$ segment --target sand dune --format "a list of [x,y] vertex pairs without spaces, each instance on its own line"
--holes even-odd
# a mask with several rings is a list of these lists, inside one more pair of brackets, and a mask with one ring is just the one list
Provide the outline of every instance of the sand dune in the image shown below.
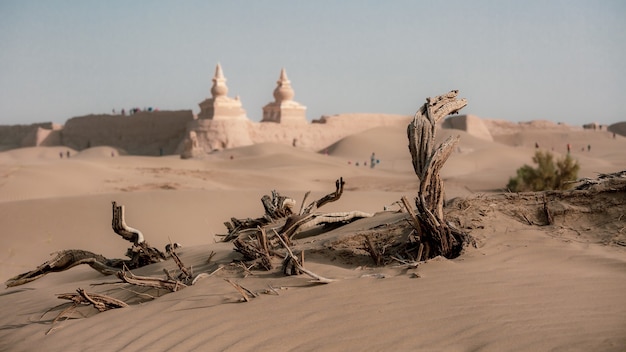
[[[0,351],[50,350],[112,351],[265,350],[449,350],[457,351],[548,350],[621,351],[626,345],[626,250],[616,242],[626,224],[626,217],[595,219],[583,217],[567,225],[530,226],[494,207],[467,210],[467,221],[479,245],[455,260],[435,259],[409,270],[391,267],[374,268],[367,254],[349,256],[324,244],[354,235],[378,221],[391,222],[398,216],[382,210],[405,195],[411,197],[417,193],[417,182],[410,163],[405,128],[381,127],[346,137],[319,154],[276,144],[263,144],[215,152],[202,160],[182,160],[177,157],[133,157],[108,147],[93,148],[59,158],[68,148],[29,148],[0,152],[0,223],[3,229],[0,257],[0,276],[6,280],[46,261],[50,253],[64,249],[78,248],[121,259],[129,244],[111,231],[111,200],[125,205],[128,225],[141,229],[151,245],[162,248],[171,240],[181,243],[180,257],[197,272],[213,270],[218,263],[226,264],[239,257],[231,243],[216,242],[215,235],[227,232],[222,223],[230,219],[262,216],[261,196],[275,189],[300,201],[307,190],[315,199],[333,190],[337,177],[346,179],[346,189],[341,199],[320,209],[327,212],[355,210],[377,213],[376,218],[358,221],[319,238],[308,237],[297,240],[296,248],[325,248],[307,253],[306,268],[339,281],[319,287],[303,276],[287,277],[255,270],[249,277],[232,267],[183,290],[153,299],[130,291],[119,285],[91,285],[115,280],[83,266],[0,292]],[[472,196],[502,188],[520,165],[531,162],[535,142],[562,155],[563,142],[573,144],[572,155],[581,162],[581,177],[626,169],[626,139],[599,132],[566,130],[551,134],[529,129],[508,135],[494,134],[494,142],[478,139],[462,131],[442,130],[437,139],[460,134],[461,142],[442,171],[447,197]],[[99,313],[91,308],[81,309],[74,319],[55,322],[52,332],[46,336],[61,308],[47,311],[64,302],[55,296],[81,288],[114,296],[132,303],[130,307]],[[231,278],[253,291],[263,291],[271,284],[280,295],[262,295],[247,303],[239,303],[240,295],[222,279]],[[176,268],[170,260],[136,270],[137,275],[163,275],[163,270]],[[374,169],[363,166],[373,151],[380,160]],[[591,151],[580,149],[591,143]],[[210,252],[217,254],[207,263]]]

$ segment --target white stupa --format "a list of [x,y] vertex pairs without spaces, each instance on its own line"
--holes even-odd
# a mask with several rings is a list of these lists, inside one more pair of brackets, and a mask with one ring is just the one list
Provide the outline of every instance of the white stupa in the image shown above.
[[290,123],[306,123],[306,107],[297,102],[293,101],[294,91],[288,78],[284,67],[281,70],[280,76],[273,94],[275,101],[264,106],[263,109],[263,117],[261,122]]
[[216,67],[214,78],[212,79],[213,83],[211,90],[212,98],[207,98],[199,104],[200,108],[200,112],[197,119],[224,120],[243,120],[247,119],[246,111],[242,108],[242,104],[239,97],[232,98],[227,96],[228,88],[226,85],[226,78],[225,78],[220,64],[218,63]]

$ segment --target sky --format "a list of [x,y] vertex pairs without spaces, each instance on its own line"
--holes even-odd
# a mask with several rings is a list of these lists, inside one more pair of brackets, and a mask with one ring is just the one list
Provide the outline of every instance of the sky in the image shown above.
[[462,113],[513,121],[548,120],[576,125],[592,122],[609,124],[625,120],[626,85],[626,0],[547,0],[509,1],[505,0],[387,1],[350,0],[336,1],[265,1],[57,0],[0,0],[0,125],[45,122],[63,123],[71,117],[107,113],[133,107],[199,111],[198,103],[209,97],[216,63],[221,63],[231,97],[239,96],[250,120],[260,121],[264,104],[271,102],[281,68],[285,68],[295,92],[295,100],[306,106],[308,120],[341,113],[382,113],[412,115],[427,98],[456,89],[470,102]]

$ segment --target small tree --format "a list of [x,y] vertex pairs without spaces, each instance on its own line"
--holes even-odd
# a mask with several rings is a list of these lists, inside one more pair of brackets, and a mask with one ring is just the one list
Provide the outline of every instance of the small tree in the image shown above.
[[554,190],[562,190],[567,189],[571,185],[566,182],[576,180],[580,167],[576,160],[569,155],[557,161],[556,166],[553,160],[553,155],[547,151],[537,151],[533,157],[533,162],[538,165],[535,169],[527,164],[518,169],[516,177],[510,178],[507,188],[511,191],[516,192]]

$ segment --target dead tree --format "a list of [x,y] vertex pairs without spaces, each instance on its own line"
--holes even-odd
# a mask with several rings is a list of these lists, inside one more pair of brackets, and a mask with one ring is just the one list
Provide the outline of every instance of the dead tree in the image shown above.
[[[335,191],[328,194],[304,206],[310,192],[306,192],[299,212],[286,216],[282,219],[265,226],[258,226],[254,233],[236,231],[230,234],[237,238],[233,241],[235,251],[241,253],[246,261],[262,267],[266,270],[273,269],[272,257],[277,256],[283,257],[283,272],[288,275],[293,275],[301,273],[306,273],[306,269],[302,269],[300,264],[290,251],[289,247],[294,236],[302,231],[311,229],[317,226],[339,224],[345,224],[360,218],[370,217],[374,215],[358,211],[331,213],[315,213],[317,209],[331,202],[337,201],[343,193],[345,183],[342,177],[335,181]],[[286,254],[279,253],[281,245],[286,250]],[[273,192],[273,198],[277,199],[278,193]],[[295,202],[288,208],[291,210]],[[266,208],[266,214],[270,214]],[[271,226],[271,233],[268,232]],[[283,204],[281,200],[278,204]]]
[[[427,98],[425,103],[416,113],[407,130],[410,151],[414,170],[419,180],[419,193],[415,200],[418,213],[411,214],[412,222],[419,238],[419,248],[421,248],[418,260],[431,258],[440,255],[449,258],[455,257],[459,254],[465,239],[463,234],[448,226],[443,217],[444,187],[439,172],[459,141],[459,137],[450,137],[441,144],[435,147],[435,135],[438,122],[447,115],[454,114],[467,105],[467,99],[457,99],[458,91],[454,90],[446,94],[432,98]],[[410,205],[404,204],[411,213]]]
[[35,270],[20,274],[6,281],[5,285],[9,287],[22,285],[40,278],[49,273],[64,271],[81,264],[87,264],[97,271],[105,275],[115,274],[124,267],[131,269],[135,269],[150,264],[162,261],[166,259],[165,255],[157,249],[151,246],[146,242],[142,233],[138,230],[131,227],[126,224],[124,216],[124,206],[118,206],[116,202],[112,202],[112,227],[113,231],[133,244],[127,251],[126,256],[131,259],[109,259],[103,256],[89,251],[74,249],[60,251],[55,253],[55,257],[39,266]]
[[248,218],[243,219],[231,218],[231,222],[225,222],[224,224],[228,230],[228,234],[225,235],[223,241],[226,242],[230,241],[238,237],[243,232],[249,230],[253,232],[259,227],[265,226],[272,223],[282,220],[293,214],[293,207],[296,201],[291,198],[280,195],[276,190],[272,190],[271,195],[264,195],[261,200],[265,211],[264,215],[256,219]]

